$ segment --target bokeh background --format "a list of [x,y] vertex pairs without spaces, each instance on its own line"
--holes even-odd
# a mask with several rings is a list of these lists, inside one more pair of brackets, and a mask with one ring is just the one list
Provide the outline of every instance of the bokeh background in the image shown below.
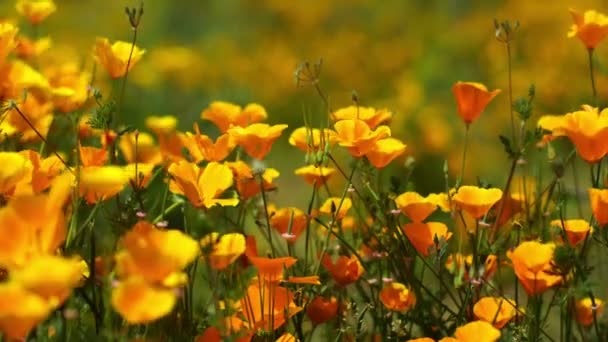
[[[476,175],[502,184],[509,164],[496,135],[510,131],[507,89],[507,64],[505,47],[494,38],[494,19],[519,21],[521,25],[513,46],[513,79],[515,96],[525,95],[530,84],[535,84],[537,91],[535,115],[569,112],[591,101],[586,51],[578,40],[565,37],[572,22],[568,9],[574,5],[577,10],[596,9],[606,13],[608,6],[605,2],[589,0],[565,1],[540,1],[386,0],[382,1],[344,0],[321,1],[233,0],[212,1],[190,0],[168,1],[150,0],[145,2],[145,13],[137,44],[148,51],[131,73],[124,106],[126,123],[142,128],[144,116],[174,114],[180,119],[180,129],[188,129],[212,100],[222,100],[244,105],[250,102],[260,103],[268,110],[270,123],[284,122],[290,125],[288,132],[276,145],[267,163],[282,173],[277,185],[290,191],[279,191],[278,197],[283,205],[298,205],[302,203],[295,194],[306,185],[294,176],[292,170],[304,163],[304,156],[286,143],[288,133],[303,124],[303,113],[310,113],[320,119],[325,113],[323,103],[310,87],[297,88],[293,72],[302,61],[324,59],[321,86],[327,93],[334,109],[352,104],[351,95],[355,90],[363,106],[387,107],[395,113],[392,127],[395,135],[408,144],[408,154],[418,161],[413,176],[421,193],[443,190],[442,164],[447,159],[454,174],[458,174],[465,126],[456,115],[451,86],[457,80],[482,82],[492,89],[504,90],[472,127],[468,181],[474,182]],[[124,10],[124,6],[139,6],[139,1],[57,0],[58,11],[46,21],[37,34],[43,36],[52,33],[53,47],[39,60],[42,65],[58,59],[76,59],[92,66],[92,48],[97,36],[130,41],[131,32]],[[601,104],[608,96],[608,73],[603,62],[608,56],[608,46],[597,48],[597,80]],[[16,17],[13,1],[1,1],[0,12],[4,17]],[[202,123],[202,130],[214,135],[214,128],[208,123]],[[392,172],[402,172],[403,168],[394,168]],[[29,30],[24,22],[21,30]]]

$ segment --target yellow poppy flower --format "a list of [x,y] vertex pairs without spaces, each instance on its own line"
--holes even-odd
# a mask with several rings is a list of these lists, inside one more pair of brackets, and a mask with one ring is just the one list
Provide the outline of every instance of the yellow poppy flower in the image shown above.
[[376,109],[371,107],[354,106],[352,105],[347,107],[339,109],[332,113],[331,116],[332,120],[336,121],[345,120],[356,120],[356,119],[364,121],[371,129],[375,129],[380,124],[384,123],[392,118],[392,114],[389,110],[385,109]]
[[171,164],[168,171],[172,178],[169,185],[171,192],[183,195],[195,206],[209,208],[215,205],[226,206],[235,206],[239,203],[239,198],[218,199],[227,189],[233,185],[233,174],[231,170],[228,166],[214,162],[209,163],[202,171],[196,164],[183,161],[180,162]]
[[70,113],[82,107],[89,95],[89,84],[91,81],[91,74],[82,70],[76,63],[67,63],[61,65],[53,66],[44,70],[44,74],[47,78],[52,89],[52,99],[53,103],[58,110],[64,113]]
[[240,256],[245,253],[246,247],[246,243],[244,235],[237,233],[230,233],[219,236],[219,233],[214,232],[203,237],[200,242],[204,252],[208,250],[208,253],[203,255],[207,260],[212,268],[219,270],[222,270],[231,264]]
[[426,223],[416,222],[406,224],[403,228],[405,234],[415,249],[423,256],[427,256],[431,253],[431,249],[435,246],[435,239],[440,240],[443,238],[446,241],[451,238],[452,234],[444,223],[436,222],[430,222]]
[[231,103],[220,101],[216,101],[211,103],[209,107],[201,112],[201,118],[212,122],[219,128],[222,133],[226,133],[228,129],[234,126],[243,127],[243,128],[255,123],[261,122],[267,118],[267,114],[265,109],[261,105],[254,103],[249,104],[243,109],[239,106]]
[[335,216],[337,220],[339,220],[345,217],[352,206],[352,200],[347,197],[343,198],[333,197],[327,199],[320,208],[319,211],[321,213],[330,216]]
[[330,129],[323,129],[304,127],[300,127],[293,131],[289,138],[289,144],[298,148],[304,152],[324,150],[326,145],[333,146],[336,142],[336,133]]
[[129,163],[133,163],[137,162],[140,163],[159,164],[164,160],[159,147],[155,142],[153,136],[144,132],[138,132],[138,134],[132,132],[122,135],[118,144],[119,147],[125,159]]
[[245,127],[236,126],[228,130],[228,133],[235,139],[236,143],[244,149],[247,154],[256,159],[262,160],[270,150],[273,144],[281,135],[282,131],[289,126],[282,124],[271,126],[267,124],[260,123],[256,123]]
[[512,300],[507,300],[497,297],[483,297],[477,301],[473,309],[475,316],[480,320],[493,324],[494,327],[500,329],[504,327],[508,322],[516,316],[515,302]]
[[520,282],[526,291],[530,296],[537,295],[558,284],[562,281],[562,277],[554,274],[552,271],[553,252],[555,248],[555,244],[543,244],[536,241],[529,241],[521,243],[513,252],[508,252],[507,256],[511,259],[515,273]]
[[177,125],[177,118],[172,115],[166,115],[162,116],[150,116],[146,117],[145,122],[146,127],[152,131],[158,136],[173,134],[175,132]]
[[0,165],[4,166],[0,169],[0,193],[5,196],[9,196],[13,194],[18,183],[31,181],[33,166],[30,160],[25,156],[16,152],[0,152]]
[[394,199],[396,205],[408,218],[414,222],[422,222],[431,214],[436,210],[437,206],[436,202],[434,201],[435,197],[423,197],[415,192],[404,192]]
[[364,155],[375,147],[376,141],[387,137],[391,135],[390,127],[386,126],[380,126],[373,130],[365,121],[356,119],[347,119],[336,122],[334,126],[335,130],[337,133],[336,139],[339,145],[347,148],[352,156],[356,157],[360,157]]
[[457,328],[454,335],[459,342],[494,342],[498,340],[501,335],[500,331],[491,325],[491,324],[484,321],[476,321],[465,324],[465,325]]
[[453,195],[452,200],[455,205],[466,212],[474,218],[478,219],[486,215],[492,206],[502,198],[502,190],[496,188],[486,189],[473,186],[461,186],[456,193]]
[[206,135],[201,134],[198,125],[195,124],[194,129],[194,134],[190,132],[182,133],[178,134],[179,137],[182,143],[189,153],[192,161],[198,163],[202,161],[219,162],[225,159],[231,153],[235,146],[235,141],[230,134],[223,134],[218,137],[214,143],[211,138]]
[[35,25],[39,24],[47,18],[48,16],[56,11],[56,6],[52,0],[19,0],[16,4],[16,8],[19,14],[25,17],[29,20],[32,25]]
[[294,171],[295,175],[302,176],[306,182],[318,188],[324,185],[327,181],[336,171],[334,168],[322,166],[309,165],[304,167],[299,168]]
[[171,289],[162,288],[148,283],[140,277],[132,277],[120,282],[117,287],[112,290],[111,301],[112,306],[129,324],[143,324],[152,322],[170,313],[176,302],[176,293]]
[[405,151],[406,147],[400,140],[393,138],[387,138],[383,139],[377,140],[371,150],[366,153],[365,155],[372,165],[379,169],[386,166],[396,158],[400,156]]
[[[115,79],[123,77],[127,71],[127,64],[130,71],[143,56],[146,51],[136,46],[132,47],[132,44],[124,41],[117,41],[111,44],[107,38],[97,38],[95,49],[95,58],[106,70],[109,74],[111,78]],[[131,57],[129,62],[130,55]]]
[[38,152],[31,150],[24,150],[19,152],[20,154],[29,159],[33,168],[31,172],[31,179],[28,177],[23,178],[19,183],[15,191],[16,194],[36,194],[48,188],[51,184],[52,180],[64,170],[65,166],[57,156],[53,155],[43,159]]

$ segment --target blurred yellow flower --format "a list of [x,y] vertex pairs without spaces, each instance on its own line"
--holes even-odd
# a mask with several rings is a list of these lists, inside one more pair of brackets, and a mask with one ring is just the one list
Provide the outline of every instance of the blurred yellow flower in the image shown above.
[[107,38],[97,38],[95,49],[95,58],[106,70],[109,74],[111,78],[115,79],[123,77],[127,71],[132,69],[135,64],[141,59],[145,52],[145,50],[124,41],[117,41],[111,44]]
[[594,10],[588,10],[581,14],[570,8],[570,12],[574,23],[568,33],[568,37],[578,37],[587,49],[594,49],[608,34],[608,17]]
[[327,199],[319,209],[320,213],[330,216],[335,216],[336,219],[339,220],[345,217],[350,209],[352,208],[352,200],[347,197],[342,198],[336,197],[332,197]]
[[140,277],[132,277],[120,282],[117,287],[112,290],[111,300],[112,306],[129,324],[143,324],[152,322],[170,313],[176,302],[176,294],[173,289],[168,289],[156,286],[148,283]]
[[7,338],[17,340],[25,340],[28,334],[35,326],[46,318],[53,308],[48,302],[39,296],[26,290],[18,284],[14,282],[5,282],[0,284],[0,330]]
[[194,129],[194,134],[190,132],[180,133],[178,135],[182,143],[189,153],[192,161],[197,163],[203,161],[218,162],[224,160],[231,153],[235,146],[235,141],[230,134],[225,133],[219,136],[214,143],[207,135],[201,134],[198,125],[195,124]]
[[30,160],[25,156],[16,152],[0,152],[0,165],[4,165],[0,170],[0,194],[7,196],[12,195],[18,183],[25,181],[27,182],[31,181],[33,166]]
[[500,338],[501,334],[499,330],[494,327],[489,323],[484,321],[474,321],[457,328],[454,335],[459,342],[495,342]]
[[209,163],[204,169],[200,169],[196,164],[183,161],[169,165],[168,173],[172,178],[169,185],[171,192],[183,195],[196,207],[202,207],[209,208],[215,205],[226,206],[236,206],[239,202],[239,198],[231,198],[223,199],[219,198],[225,191],[233,185],[233,174],[231,170],[228,166],[214,162]]
[[502,329],[516,314],[515,301],[511,300],[506,300],[499,297],[483,297],[476,302],[473,308],[474,313],[477,318],[492,324],[495,328]]
[[72,289],[80,284],[82,275],[82,267],[80,258],[73,258],[69,259],[58,256],[48,255],[41,255],[33,258],[26,264],[19,268],[10,271],[10,280],[19,284],[24,288],[46,299],[55,306],[61,305],[69,296]]
[[39,24],[47,18],[48,16],[56,11],[56,6],[52,0],[19,0],[16,4],[16,8],[19,14],[27,18],[32,25],[35,25]]
[[228,102],[216,101],[211,103],[209,107],[201,112],[201,118],[213,122],[219,129],[222,133],[226,133],[232,126],[245,127],[263,121],[268,117],[265,109],[261,105],[254,103],[249,104],[243,109],[239,106]]
[[177,125],[177,118],[172,115],[165,115],[163,116],[147,116],[145,120],[145,125],[158,136],[168,135],[174,133],[176,129]]
[[116,166],[101,166],[99,167],[86,167],[80,169],[80,195],[84,197],[89,204],[93,204],[99,201],[104,201],[115,196],[124,189],[130,179],[122,167]]
[[160,164],[163,160],[160,149],[150,134],[143,132],[132,132],[122,135],[118,144],[118,145],[123,155],[127,162],[132,163],[138,162],[141,163]]
[[16,39],[15,55],[20,58],[26,60],[32,59],[39,56],[50,48],[52,44],[50,37],[40,38],[34,41],[22,35],[18,35]]
[[396,205],[408,218],[414,222],[422,222],[437,209],[437,204],[435,201],[435,196],[427,196],[426,198],[420,195],[416,192],[405,192],[396,197],[394,201]]
[[89,92],[88,88],[91,81],[91,77],[90,73],[80,70],[76,63],[69,63],[61,65],[53,66],[44,70],[44,74],[47,78],[52,89],[51,91],[53,103],[58,110],[64,113],[69,113],[81,108],[87,99]]
[[593,324],[594,318],[594,312],[597,320],[603,312],[604,308],[604,301],[598,298],[591,299],[590,296],[582,299],[577,300],[575,304],[575,308],[576,320],[582,325],[586,327]]
[[435,247],[442,247],[440,246],[436,246],[435,240],[441,241],[442,239],[445,241],[450,240],[452,233],[448,231],[448,227],[444,224],[439,222],[430,222],[426,223],[416,222],[406,224],[403,228],[403,231],[412,245],[421,255],[426,256],[430,255],[433,252],[435,252]]
[[12,24],[8,22],[2,22],[0,25],[0,62],[4,62],[4,60],[8,55],[17,45],[16,37],[19,30]]
[[151,283],[160,283],[173,274],[178,273],[186,266],[194,260],[199,253],[199,243],[186,234],[176,229],[162,230],[146,221],[140,221],[122,237],[121,242],[122,249],[116,254],[117,268],[118,274],[124,277],[131,276],[139,276]]

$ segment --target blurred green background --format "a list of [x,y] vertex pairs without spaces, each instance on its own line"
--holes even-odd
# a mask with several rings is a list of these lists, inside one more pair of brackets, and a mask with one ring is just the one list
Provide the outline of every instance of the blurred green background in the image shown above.
[[[244,0],[200,1],[191,0],[169,1],[145,1],[145,13],[137,44],[148,51],[131,73],[125,104],[127,123],[143,128],[143,118],[148,115],[173,114],[179,118],[180,129],[187,130],[212,100],[222,100],[244,105],[250,102],[260,103],[268,110],[270,123],[286,122],[290,127],[268,158],[268,165],[280,170],[282,175],[277,182],[280,188],[290,187],[290,191],[278,192],[283,205],[298,205],[303,203],[292,195],[291,186],[306,188],[305,183],[294,176],[292,170],[304,164],[304,155],[286,143],[289,132],[303,124],[303,113],[308,112],[320,119],[325,114],[322,102],[310,87],[297,88],[293,73],[300,62],[324,59],[321,87],[327,92],[333,109],[350,105],[352,92],[357,91],[361,105],[390,108],[394,113],[393,134],[408,144],[408,154],[419,160],[414,176],[422,193],[443,190],[442,164],[446,158],[455,175],[460,166],[464,127],[456,113],[451,87],[456,80],[483,82],[490,88],[503,90],[478,121],[472,125],[468,182],[475,182],[477,175],[502,185],[509,166],[497,136],[510,133],[508,104],[506,48],[494,38],[494,20],[518,20],[521,24],[513,48],[514,97],[525,95],[530,84],[534,83],[537,89],[536,114],[569,112],[591,101],[586,52],[579,40],[565,37],[572,22],[568,8],[575,5],[577,10],[595,9],[606,12],[608,7],[600,1],[456,1],[342,0],[320,1]],[[63,59],[79,59],[92,66],[92,49],[97,36],[130,41],[131,32],[123,7],[139,5],[139,1],[57,0],[58,10],[40,28],[40,36],[51,34],[54,45],[41,61],[41,65]],[[607,71],[604,62],[608,49],[603,43],[597,50],[597,80],[601,103],[605,102],[608,85]],[[16,18],[13,1],[1,1],[0,10],[4,17]],[[202,126],[204,132],[215,133],[214,127],[207,123]],[[27,23],[21,23],[22,30],[28,32]]]

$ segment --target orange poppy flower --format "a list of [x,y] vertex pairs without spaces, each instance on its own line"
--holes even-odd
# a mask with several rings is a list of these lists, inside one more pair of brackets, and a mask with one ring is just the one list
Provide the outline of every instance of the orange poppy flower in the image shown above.
[[337,132],[336,139],[339,145],[347,148],[353,157],[361,157],[376,147],[376,141],[390,136],[391,132],[389,126],[379,126],[373,131],[364,120],[350,119],[349,119],[339,121],[334,124],[335,131]]
[[236,177],[236,187],[240,198],[244,200],[252,198],[261,192],[261,188],[262,186],[265,192],[271,191],[276,189],[276,185],[273,183],[274,179],[280,176],[280,174],[276,169],[272,168],[266,168],[263,172],[260,181],[260,177]]
[[14,52],[17,57],[24,60],[29,61],[41,56],[44,52],[48,51],[52,44],[50,37],[45,37],[33,40],[23,35],[16,36],[16,46]]
[[590,188],[588,191],[590,199],[590,203],[593,215],[595,219],[601,227],[608,224],[608,189],[602,189],[604,190]]
[[142,57],[146,51],[136,46],[132,48],[132,43],[121,41],[117,41],[111,44],[107,38],[97,38],[95,49],[95,57],[98,63],[102,65],[113,79],[117,79],[123,77],[127,71],[132,69]]
[[57,9],[55,3],[51,0],[19,0],[16,4],[16,8],[18,13],[23,16],[27,18],[29,22],[33,25],[39,24],[47,18],[50,14],[54,13]]
[[405,150],[407,146],[399,140],[391,137],[383,139],[377,140],[373,148],[365,154],[366,157],[373,166],[379,169],[383,168],[386,166],[396,158],[400,156]]
[[238,145],[242,147],[249,156],[261,160],[268,154],[273,144],[281,135],[282,131],[289,126],[282,124],[272,126],[262,123],[256,123],[245,127],[236,126],[228,130],[228,132],[235,140]]
[[501,334],[499,330],[494,327],[489,323],[484,321],[475,321],[467,324],[463,326],[457,328],[454,335],[459,342],[495,342],[500,338]]
[[515,302],[512,300],[507,300],[497,297],[483,297],[475,304],[473,309],[475,317],[480,320],[493,324],[494,327],[500,329],[504,327],[516,315]]
[[287,283],[296,284],[320,285],[321,285],[321,283],[318,276],[314,275],[316,276],[289,276],[287,280],[286,281]]
[[19,105],[19,109],[27,119],[27,121],[14,109],[7,111],[6,116],[0,127],[5,134],[12,136],[21,133],[20,142],[35,142],[41,140],[38,133],[46,138],[52,122],[53,118],[52,114],[53,106],[52,102],[44,98],[35,96],[32,94],[25,98],[25,101]]
[[3,62],[10,52],[14,50],[17,44],[16,38],[19,31],[17,27],[12,24],[8,22],[2,22],[0,25],[0,62]]
[[584,14],[580,14],[573,9],[570,10],[574,23],[568,33],[568,37],[578,37],[587,49],[594,49],[601,41],[605,39],[608,34],[608,17],[594,10],[585,11]]
[[308,304],[306,312],[311,321],[314,325],[318,325],[332,320],[337,317],[338,311],[338,302],[336,297],[325,298],[323,297],[317,296]]
[[443,239],[446,241],[452,237],[452,233],[448,232],[448,228],[445,224],[438,222],[430,222],[426,223],[416,222],[406,224],[403,228],[404,233],[417,251],[424,256],[429,256],[431,249],[435,247],[435,238],[439,240]]
[[283,271],[288,268],[294,265],[297,261],[297,259],[292,257],[287,257],[271,258],[252,256],[248,256],[249,261],[255,266],[258,271],[259,275],[263,277],[263,279],[269,282],[277,282],[283,279]]
[[340,256],[334,265],[329,255],[325,254],[322,260],[323,265],[332,276],[338,285],[343,287],[355,282],[361,277],[365,270],[359,260],[354,254],[349,257],[345,256]]
[[478,118],[492,99],[501,92],[499,89],[489,92],[484,84],[472,82],[463,82],[459,81],[451,88],[456,99],[458,113],[465,123],[465,124],[469,125]]
[[123,190],[129,181],[129,177],[122,167],[114,166],[107,166],[80,168],[80,178],[79,182],[80,188],[80,195],[84,197],[88,204],[93,204],[99,201],[104,201],[115,196]]
[[587,235],[592,232],[592,226],[586,220],[580,219],[573,219],[565,220],[562,226],[562,221],[558,219],[559,220],[553,220],[550,222],[551,226],[557,227],[565,231],[570,245],[575,246],[586,239]]
[[48,68],[43,72],[47,78],[52,89],[52,101],[56,109],[64,113],[70,113],[82,107],[86,100],[89,94],[88,86],[91,81],[91,75],[87,72],[83,72],[79,66],[75,63],[67,63],[57,66]]
[[435,340],[431,338],[425,337],[421,337],[423,338],[420,338],[410,339],[405,342],[435,342]]
[[371,129],[375,128],[379,125],[391,119],[392,118],[392,114],[389,110],[385,109],[376,109],[372,107],[352,106],[352,105],[347,107],[339,109],[331,114],[331,118],[335,121],[346,120],[356,120],[356,119],[364,121]]
[[167,172],[172,176],[169,186],[171,192],[183,195],[196,207],[201,207],[210,208],[215,205],[226,206],[235,206],[240,202],[238,198],[221,199],[217,198],[224,193],[233,183],[233,174],[228,166],[214,162],[210,163],[202,170],[195,164],[184,161],[171,164]]
[[496,188],[486,189],[473,186],[461,186],[456,193],[453,195],[452,200],[458,207],[466,212],[474,218],[478,219],[486,215],[491,207],[502,198],[502,190]]
[[554,244],[544,244],[534,241],[528,241],[522,243],[512,252],[506,254],[511,259],[515,273],[520,282],[526,291],[530,296],[537,295],[558,284],[562,281],[561,277],[552,273],[552,267],[553,253],[555,246]]
[[300,127],[293,131],[289,138],[289,144],[298,148],[304,152],[317,151],[325,149],[325,145],[333,146],[336,142],[336,133],[330,129],[323,129],[304,127]]
[[330,216],[335,216],[336,220],[343,219],[351,208],[352,206],[352,200],[347,197],[341,198],[337,197],[333,197],[327,199],[323,204],[319,210],[320,213]]
[[590,163],[594,163],[602,159],[608,151],[608,109],[604,109],[599,113],[597,108],[584,105],[582,110],[566,114],[561,121],[561,125],[554,128],[552,134],[555,135],[566,135],[572,142],[575,146],[577,152],[582,159]]
[[304,167],[299,168],[294,171],[295,175],[302,176],[306,182],[318,188],[324,185],[330,177],[334,174],[336,170],[334,168],[322,166],[309,165]]
[[389,310],[393,311],[404,312],[412,308],[416,303],[416,298],[414,292],[401,283],[395,282],[391,282],[383,287],[379,294],[379,297],[384,306]]
[[282,208],[275,211],[271,214],[270,225],[276,229],[289,243],[294,243],[300,235],[307,227],[308,221],[306,214],[299,209],[294,207],[287,208]]
[[21,340],[25,340],[29,332],[39,323],[45,320],[51,311],[55,309],[51,303],[39,296],[25,289],[15,282],[4,282],[0,284],[0,330],[8,339]]
[[501,227],[505,224],[509,222],[512,218],[523,210],[523,199],[517,194],[506,198],[503,196],[499,201],[494,204],[492,208],[496,216],[500,210],[502,205],[502,212],[500,217],[496,219],[497,221],[497,227]]
[[28,194],[32,193],[36,194],[41,192],[49,187],[53,179],[57,176],[65,169],[65,165],[61,162],[57,156],[53,155],[43,159],[38,152],[31,150],[24,150],[19,152],[22,155],[29,159],[32,165],[33,169],[31,172],[31,180],[27,177],[22,178],[15,191],[18,194]]
[[26,156],[21,153],[13,152],[0,152],[0,163],[3,167],[0,173],[0,194],[7,196],[11,196],[15,191],[18,184],[24,182],[28,183],[31,181],[33,166],[31,162]]
[[595,304],[594,307],[592,299],[588,297],[576,301],[575,306],[575,313],[577,322],[584,326],[589,326],[593,324],[593,320],[594,310],[597,319],[602,314],[604,307],[604,302],[598,298],[594,298]]
[[396,205],[408,218],[414,222],[422,222],[431,214],[436,210],[437,206],[436,202],[434,201],[435,197],[423,197],[415,192],[404,192],[394,199]]
[[255,123],[263,121],[268,117],[265,109],[261,105],[253,103],[249,104],[243,109],[239,106],[231,103],[219,101],[216,101],[211,103],[209,107],[201,112],[201,118],[213,122],[219,129],[222,133],[226,133],[228,129],[234,126],[243,127],[243,128]]
[[182,143],[189,153],[192,161],[198,163],[202,161],[218,162],[224,160],[231,153],[235,146],[235,142],[229,134],[221,134],[214,143],[208,136],[201,134],[198,125],[195,124],[194,129],[194,134],[187,132],[184,134],[180,133],[178,135]]
[[177,300],[175,291],[150,284],[140,277],[131,277],[124,281],[121,281],[117,287],[112,290],[111,301],[112,306],[129,324],[143,324],[152,322],[170,313],[174,306]]
[[80,162],[83,167],[98,166],[102,166],[106,164],[108,158],[108,154],[106,150],[101,148],[86,146],[79,145]]
[[121,242],[123,249],[116,253],[117,273],[122,276],[140,276],[149,282],[161,282],[173,274],[179,272],[197,257],[199,250],[199,246],[197,242],[185,233],[174,229],[162,230],[145,221],[140,221],[122,237]]
[[241,255],[246,251],[246,241],[244,235],[237,233],[224,234],[220,236],[216,231],[203,237],[200,242],[204,252],[203,257],[207,258],[211,267],[218,270],[222,270],[231,264]]
[[241,306],[243,309],[243,313],[251,327],[268,331],[273,331],[279,328],[291,317],[303,309],[294,303],[292,292],[286,288],[278,286],[264,286],[260,287],[256,281],[247,289],[247,293],[241,300]]

